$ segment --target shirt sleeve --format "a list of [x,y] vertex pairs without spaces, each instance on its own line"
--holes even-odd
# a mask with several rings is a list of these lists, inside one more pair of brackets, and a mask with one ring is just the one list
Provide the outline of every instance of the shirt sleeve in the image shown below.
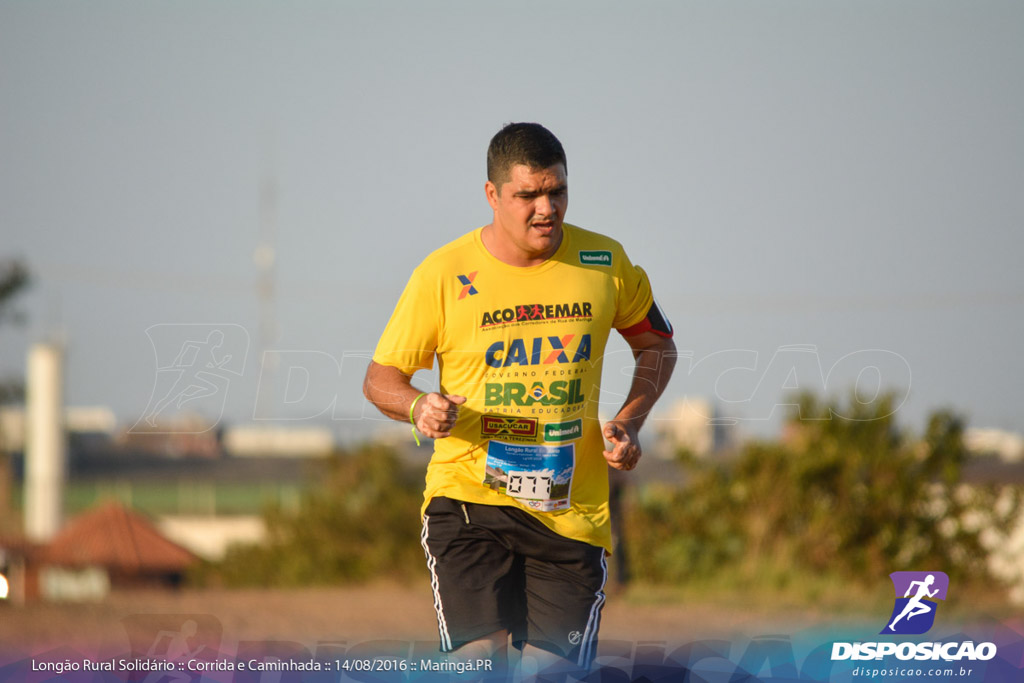
[[409,376],[422,369],[430,369],[433,365],[433,357],[438,345],[438,323],[440,307],[440,289],[437,283],[432,283],[422,267],[415,270],[409,280],[379,341],[373,357],[378,364],[394,367]]
[[634,266],[623,251],[622,256],[618,261],[621,265],[617,272],[618,282],[618,288],[616,314],[612,325],[620,332],[634,326],[644,320],[654,301],[652,290],[648,277],[644,270],[638,266]]

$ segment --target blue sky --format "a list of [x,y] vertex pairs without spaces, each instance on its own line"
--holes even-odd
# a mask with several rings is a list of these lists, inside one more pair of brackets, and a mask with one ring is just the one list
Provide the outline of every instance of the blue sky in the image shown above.
[[[245,329],[249,351],[225,398],[223,417],[234,422],[252,418],[259,376],[259,311],[253,255],[259,239],[261,182],[276,184],[277,337],[270,347],[335,359],[343,366],[338,378],[310,373],[310,390],[343,414],[361,414],[359,358],[371,352],[411,269],[432,249],[491,219],[483,193],[485,144],[505,121],[539,120],[559,135],[569,155],[570,221],[615,236],[647,271],[694,367],[681,366],[668,393],[712,398],[756,434],[775,429],[784,388],[793,384],[844,394],[859,378],[905,393],[901,420],[919,430],[929,410],[952,406],[976,425],[1024,430],[1018,387],[1024,378],[1024,276],[1021,272],[1024,170],[1024,6],[1018,2],[929,2],[429,3],[144,3],[0,2],[0,255],[25,258],[36,278],[22,305],[31,318],[27,328],[0,330],[0,375],[19,375],[29,343],[60,332],[68,339],[68,403],[109,405],[127,423],[141,416],[155,391],[159,353],[146,330],[188,325]],[[605,367],[609,406],[624,388],[624,344]]]

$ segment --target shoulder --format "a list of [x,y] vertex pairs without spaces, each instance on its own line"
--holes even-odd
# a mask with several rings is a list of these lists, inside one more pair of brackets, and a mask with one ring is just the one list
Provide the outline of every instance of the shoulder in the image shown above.
[[569,249],[565,256],[568,261],[578,261],[579,265],[609,268],[614,271],[630,263],[624,248],[619,241],[607,235],[568,224],[563,224],[569,239]]
[[436,275],[448,272],[451,268],[456,267],[470,257],[475,250],[475,234],[480,230],[477,228],[436,249],[425,257],[415,269],[414,274],[422,277]]
[[600,248],[611,249],[618,251],[623,251],[623,247],[619,241],[607,235],[571,224],[565,223],[564,228],[569,236],[571,245],[583,249],[596,249]]

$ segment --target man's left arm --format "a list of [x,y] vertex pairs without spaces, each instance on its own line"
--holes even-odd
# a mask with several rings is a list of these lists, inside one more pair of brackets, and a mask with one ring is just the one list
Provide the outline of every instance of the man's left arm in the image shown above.
[[603,426],[603,435],[612,445],[611,450],[604,451],[604,456],[611,467],[621,470],[633,470],[642,454],[638,433],[653,406],[664,390],[672,374],[676,360],[675,346],[671,338],[651,331],[646,331],[639,334],[623,336],[631,348],[635,359],[635,366],[630,390],[624,404],[615,417]]

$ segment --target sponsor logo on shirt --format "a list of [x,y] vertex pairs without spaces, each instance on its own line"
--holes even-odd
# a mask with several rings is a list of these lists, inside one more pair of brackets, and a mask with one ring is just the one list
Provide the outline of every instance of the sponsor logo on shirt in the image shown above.
[[556,304],[521,304],[511,307],[483,312],[480,327],[487,327],[511,323],[550,320],[563,320],[588,319],[593,317],[591,302],[573,302]]
[[468,295],[474,295],[478,293],[478,290],[472,284],[478,273],[478,270],[465,275],[457,275],[458,280],[463,286],[458,298],[460,301]]
[[504,441],[518,442],[534,442],[538,433],[538,420],[534,418],[527,418],[484,415],[481,418],[481,436],[488,439],[498,438]]
[[591,334],[576,335],[569,334],[560,337],[556,336],[535,337],[529,340],[520,338],[510,340],[507,345],[504,340],[496,341],[489,346],[485,354],[485,361],[488,366],[495,368],[509,367],[514,365],[525,366],[531,365],[576,363],[590,359],[591,349]]
[[580,264],[589,265],[612,266],[612,255],[611,251],[601,250],[590,250],[586,251],[582,250],[578,252]]
[[582,378],[567,380],[558,380],[548,383],[537,381],[528,386],[523,382],[488,383],[485,386],[485,406],[562,406],[583,403]]
[[582,419],[577,419],[569,422],[561,423],[552,423],[544,425],[544,441],[555,442],[573,440],[582,436]]

